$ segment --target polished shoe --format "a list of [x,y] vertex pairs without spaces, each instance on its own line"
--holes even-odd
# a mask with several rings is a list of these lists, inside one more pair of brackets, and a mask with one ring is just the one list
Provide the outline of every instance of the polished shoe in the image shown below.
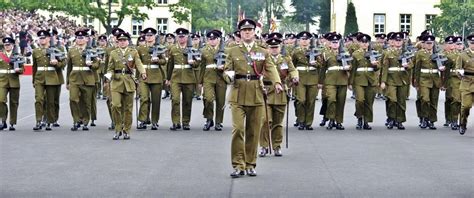
[[96,120],[92,120],[90,124],[91,127],[95,127],[96,126],[95,121]]
[[459,124],[458,126],[457,122],[451,122],[451,129],[454,130],[459,130]]
[[215,127],[215,130],[218,131],[222,131],[222,124],[218,123],[217,123]]
[[11,126],[10,124],[9,130],[11,131],[15,131],[16,130],[13,124]]
[[51,125],[54,127],[60,127],[60,124],[57,122],[55,122]]
[[327,127],[325,127],[329,130],[332,130],[336,125],[334,121],[332,120],[330,120]]
[[399,130],[405,130],[405,128],[401,122],[398,122],[397,127]]
[[89,129],[87,125],[83,125],[82,128],[83,131],[88,131]]
[[363,127],[363,122],[362,118],[358,118],[357,121],[356,129],[361,130]]
[[445,127],[446,127],[450,126],[451,122],[450,121],[446,121],[443,125]]
[[423,118],[421,118],[422,120],[421,121],[420,128],[424,129],[428,127],[428,123],[427,119]]
[[431,130],[436,130],[437,129],[434,124],[434,122],[428,121],[428,128]]
[[460,126],[459,131],[460,135],[464,135],[467,129],[466,130],[466,126]]
[[3,126],[2,130],[5,129],[9,128],[8,127],[7,123],[5,122],[7,121],[3,121]]
[[183,130],[190,130],[190,125],[186,124],[187,125],[183,124]]
[[304,123],[299,123],[298,130],[304,130],[306,126],[305,125]]
[[158,130],[159,125],[157,123],[153,123],[151,127],[151,130]]
[[84,124],[82,120],[78,122],[79,127]]
[[282,151],[281,148],[276,148],[278,149],[274,149],[274,156],[279,157],[283,156],[282,155]]
[[175,131],[179,128],[177,127],[178,125],[177,124],[173,124],[170,128],[170,130]]
[[385,126],[388,126],[390,123],[391,119],[389,118],[387,118],[385,124]]
[[250,168],[246,170],[246,174],[249,176],[253,177],[257,176],[257,173],[255,169],[254,168]]
[[51,131],[52,130],[51,125],[50,123],[47,123],[45,129],[47,131]]
[[209,131],[212,126],[214,126],[214,121],[212,119],[208,119],[205,124],[203,128],[204,131]]
[[116,132],[114,136],[113,135],[113,140],[119,140],[120,136],[122,136],[122,132],[120,131],[121,132]]
[[198,100],[202,100],[202,98],[203,97],[199,96],[195,98]]
[[293,125],[294,127],[298,127],[299,126],[299,122],[295,121]]
[[245,171],[237,169],[236,169],[229,175],[233,178],[238,178],[245,175]]
[[319,125],[321,126],[325,126],[327,121],[329,120],[327,118],[323,118],[320,123]]
[[71,126],[71,131],[77,131],[78,130],[80,126],[79,123],[74,123],[72,128]]
[[372,128],[366,121],[363,125],[363,129],[366,130],[372,130]]
[[268,148],[264,147],[261,147],[260,151],[258,155],[260,156],[258,157],[264,157],[269,153]]
[[2,130],[6,128],[7,128],[7,127],[6,123],[0,123],[0,130]]
[[387,128],[388,129],[393,129],[394,125],[395,125],[395,121],[394,120],[391,120],[386,124]]
[[341,123],[337,123],[336,125],[336,129],[339,130],[344,130],[345,129],[342,125]]
[[147,129],[147,124],[146,126],[145,122],[139,122],[139,123],[136,128],[139,130],[143,130]]
[[108,130],[114,130],[115,128],[115,124],[113,123],[112,122],[108,128]]
[[149,120],[147,120],[143,123],[146,125],[151,125],[151,121]]
[[41,127],[45,127],[46,126],[46,122],[44,121],[41,122]]
[[130,139],[130,135],[126,132],[124,132],[124,136],[123,139],[125,140],[129,140]]
[[34,131],[40,131],[42,129],[41,122],[37,122],[37,123],[33,128]]
[[310,125],[306,125],[305,129],[308,130],[313,130],[313,127]]
[[176,127],[177,129],[181,129],[181,124],[177,124]]

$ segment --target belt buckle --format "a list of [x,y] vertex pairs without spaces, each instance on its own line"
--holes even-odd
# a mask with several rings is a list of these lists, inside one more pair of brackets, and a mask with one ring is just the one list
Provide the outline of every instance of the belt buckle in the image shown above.
[[123,68],[122,71],[122,75],[125,75],[125,68]]
[[246,81],[250,81],[250,74],[246,74]]

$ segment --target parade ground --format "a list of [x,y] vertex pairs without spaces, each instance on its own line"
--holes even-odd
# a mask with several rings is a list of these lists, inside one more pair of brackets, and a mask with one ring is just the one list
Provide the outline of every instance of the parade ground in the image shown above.
[[[373,130],[355,130],[354,101],[348,94],[345,110],[344,131],[328,130],[319,126],[320,116],[315,116],[313,131],[300,131],[291,125],[295,120],[292,102],[290,108],[289,147],[283,149],[283,157],[268,156],[257,160],[257,177],[245,176],[234,180],[229,175],[232,171],[230,158],[231,126],[230,109],[226,109],[224,131],[203,131],[202,102],[194,99],[190,131],[170,131],[170,99],[163,100],[159,130],[132,131],[130,140],[112,141],[113,132],[107,129],[110,122],[105,100],[98,100],[98,126],[90,127],[89,131],[71,131],[72,121],[69,105],[69,93],[63,85],[59,122],[62,126],[51,131],[33,132],[35,121],[34,103],[35,99],[30,76],[22,76],[21,81],[21,91],[17,130],[0,132],[0,197],[211,197],[430,197],[474,197],[474,119],[470,118],[467,132],[463,137],[456,131],[444,127],[444,91],[439,96],[437,130],[419,129],[415,106],[415,91],[412,90],[407,110],[406,130],[388,130],[385,126],[385,101],[375,100]],[[316,106],[318,113],[322,100],[318,100]],[[133,129],[137,125],[134,117]]]

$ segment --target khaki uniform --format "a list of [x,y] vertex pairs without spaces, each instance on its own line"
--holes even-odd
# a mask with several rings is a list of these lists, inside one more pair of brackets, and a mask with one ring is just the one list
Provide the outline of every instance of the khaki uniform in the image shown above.
[[210,46],[206,46],[202,51],[201,74],[199,80],[199,84],[202,84],[204,90],[203,95],[203,99],[204,107],[203,114],[204,118],[209,120],[213,120],[214,114],[214,100],[216,104],[215,111],[215,120],[216,124],[221,124],[223,121],[225,101],[227,85],[223,77],[223,71],[216,68],[217,66],[214,59],[218,51],[218,46],[214,48]]
[[319,81],[323,83],[325,88],[327,100],[327,105],[326,118],[330,120],[335,121],[340,124],[344,123],[343,122],[344,114],[344,109],[346,98],[348,81],[349,79],[349,71],[343,70],[341,68],[341,63],[337,61],[337,51],[330,50],[323,52],[323,60],[321,72]]
[[136,89],[136,85],[133,77],[133,73],[131,73],[127,70],[127,66],[129,57],[133,59],[132,63],[137,71],[144,74],[145,70],[136,49],[129,47],[123,49],[117,48],[111,52],[108,63],[108,68],[107,73],[112,76],[110,84],[111,96],[112,100],[111,102],[113,118],[116,133],[123,131],[129,134],[131,128],[132,122],[133,100]]
[[96,84],[96,73],[95,71],[99,66],[97,62],[93,63],[92,66],[87,66],[83,57],[83,49],[78,47],[74,47],[69,50],[68,55],[67,77],[66,80],[69,87],[70,95],[70,106],[73,119],[74,123],[82,121],[86,126],[91,118],[92,104],[92,97],[95,98],[94,91]]
[[381,82],[386,83],[385,94],[387,98],[386,105],[387,117],[392,120],[398,123],[402,123],[406,121],[406,89],[409,89],[410,74],[409,73],[413,66],[413,63],[410,61],[407,68],[404,68],[399,60],[402,50],[400,49],[391,48],[383,53],[382,64],[382,71]]
[[[261,80],[256,80],[256,72],[261,75],[263,73],[268,80],[272,82],[272,86],[276,83],[281,83],[275,66],[266,50],[258,46],[255,42],[249,51],[244,44],[231,48],[227,51],[228,53],[225,66],[225,71],[235,71],[235,81],[231,88],[228,100],[230,104],[233,124],[231,147],[231,161],[234,169],[243,170],[256,167],[257,150],[260,132],[265,116],[263,88],[263,84]],[[264,58],[265,60],[254,58],[249,54],[257,54]],[[246,78],[248,74],[248,81]]]
[[313,122],[314,118],[314,112],[315,108],[316,98],[318,94],[319,74],[319,64],[314,65],[310,65],[308,57],[306,55],[307,49],[299,47],[294,50],[292,58],[293,64],[298,72],[300,79],[299,83],[296,87],[296,110],[297,122],[304,126],[311,126]]
[[[9,121],[11,125],[17,124],[17,112],[19,104],[20,87],[20,83],[19,76],[22,73],[17,73],[13,70],[13,66],[11,66],[9,62],[7,62],[0,57],[0,117],[1,121],[6,121],[8,117],[8,112],[10,109],[10,117]],[[12,52],[8,53],[4,50],[2,53],[6,57],[11,58]],[[7,107],[7,101],[9,101],[9,105]]]
[[50,65],[50,59],[47,55],[47,48],[37,48],[33,50],[33,65],[32,67],[33,71],[32,78],[33,84],[35,88],[35,103],[36,121],[40,123],[44,115],[47,123],[53,123],[57,118],[58,113],[57,108],[59,105],[59,101],[57,101],[58,95],[60,95],[58,87],[59,85],[59,88],[64,81],[62,79],[62,75],[58,75],[58,71],[62,71],[62,69],[65,65],[65,62],[60,62],[56,65]]
[[[186,49],[187,48],[181,48],[178,44],[168,47],[169,56],[167,70],[167,77],[171,82],[172,108],[172,122],[176,125],[182,122],[184,126],[189,126],[191,118],[191,114],[193,93],[197,79],[196,73],[195,73],[193,68],[198,67],[199,63],[195,60],[195,64],[191,65],[188,64],[187,56],[184,54]],[[180,108],[181,98],[181,93],[183,98],[182,103],[182,107],[183,115],[181,120]]]
[[355,94],[356,101],[355,104],[356,110],[354,115],[358,118],[362,118],[366,122],[373,122],[373,104],[378,83],[378,76],[376,72],[379,68],[379,66],[374,66],[365,56],[366,50],[360,48],[353,53],[352,69],[351,74],[349,79],[349,83],[352,87]]
[[456,69],[464,69],[464,76],[461,81],[460,87],[461,95],[461,103],[460,126],[466,128],[470,110],[472,106],[474,99],[474,52],[469,49],[459,55],[456,62]]
[[[281,144],[283,140],[283,120],[285,116],[286,106],[288,102],[288,88],[285,84],[285,92],[275,93],[275,87],[271,86],[271,82],[264,78],[265,87],[268,92],[267,100],[268,100],[267,104],[268,122],[264,122],[262,128],[260,136],[260,146],[267,148],[269,147],[269,128],[271,131],[272,149],[277,150],[275,149],[281,148]],[[275,56],[271,56],[271,59],[276,66],[280,74],[280,78],[282,82],[287,82],[288,78],[289,79],[299,78],[298,72],[295,68],[289,56],[284,57],[280,55]],[[285,76],[284,75],[285,79],[282,78],[282,70],[287,70],[289,76]],[[270,128],[268,125],[270,122]]]
[[443,85],[446,89],[445,98],[445,116],[446,122],[455,123],[457,125],[461,108],[461,94],[460,89],[461,79],[458,75],[456,71],[456,60],[459,55],[459,53],[455,51],[445,53],[448,60],[445,65],[446,66],[446,70],[443,75],[444,75]]
[[140,108],[138,118],[139,122],[145,122],[150,116],[150,108],[151,110],[151,122],[156,125],[159,121],[160,115],[161,93],[166,76],[164,68],[166,64],[166,59],[164,55],[160,55],[158,62],[154,63],[151,62],[152,55],[149,53],[153,46],[141,46],[136,48],[146,72],[147,76],[146,81],[140,78],[139,83]]
[[426,119],[431,122],[437,122],[437,107],[440,89],[441,85],[441,81],[437,66],[431,59],[431,52],[424,49],[419,53],[417,55],[415,65],[414,75],[419,88],[420,102],[420,109],[421,117]]
[[[112,110],[111,103],[112,100],[111,97],[110,82],[104,82],[103,89],[103,95],[106,96],[107,100],[106,102],[109,115],[113,125],[114,125]],[[106,48],[106,54],[104,58],[105,65],[104,63],[103,67],[104,75],[107,73],[108,69],[110,53],[117,48],[113,47],[108,47],[110,48]]]

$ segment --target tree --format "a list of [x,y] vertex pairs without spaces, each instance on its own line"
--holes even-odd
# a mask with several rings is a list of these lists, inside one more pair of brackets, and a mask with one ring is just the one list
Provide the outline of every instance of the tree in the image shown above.
[[321,0],[320,9],[321,7],[319,15],[320,16],[319,25],[319,32],[321,33],[325,33],[330,31],[331,21],[331,0]]
[[287,17],[283,18],[280,24],[280,32],[285,33],[297,33],[303,29],[305,28],[305,24],[297,23],[293,22],[291,17]]
[[225,31],[230,31],[228,16],[226,6],[227,8],[227,1],[205,0],[198,1],[194,0],[180,0],[178,3],[172,4],[169,7],[170,12],[173,13],[173,17],[176,22],[180,24],[186,22],[190,22],[192,25],[192,31],[203,31],[222,27]]
[[358,27],[356,13],[354,4],[351,1],[348,5],[346,16],[346,21],[344,31],[344,35],[346,35],[346,36],[352,33],[359,32]]
[[457,34],[458,35],[463,35],[463,26],[465,35],[469,35],[470,33],[474,33],[474,12],[471,11],[474,10],[474,3],[466,1],[460,2],[454,2],[447,1],[442,3],[434,6],[442,11],[441,16],[436,16],[432,22],[431,27],[434,31],[434,33],[437,37],[441,37],[443,38],[449,35]]
[[320,13],[321,6],[320,8],[320,0],[292,0],[291,6],[295,7],[295,12],[292,13],[292,21],[296,22],[297,23],[305,24],[306,28],[306,31],[309,31],[310,27],[310,25],[314,25],[317,21],[313,19]]

